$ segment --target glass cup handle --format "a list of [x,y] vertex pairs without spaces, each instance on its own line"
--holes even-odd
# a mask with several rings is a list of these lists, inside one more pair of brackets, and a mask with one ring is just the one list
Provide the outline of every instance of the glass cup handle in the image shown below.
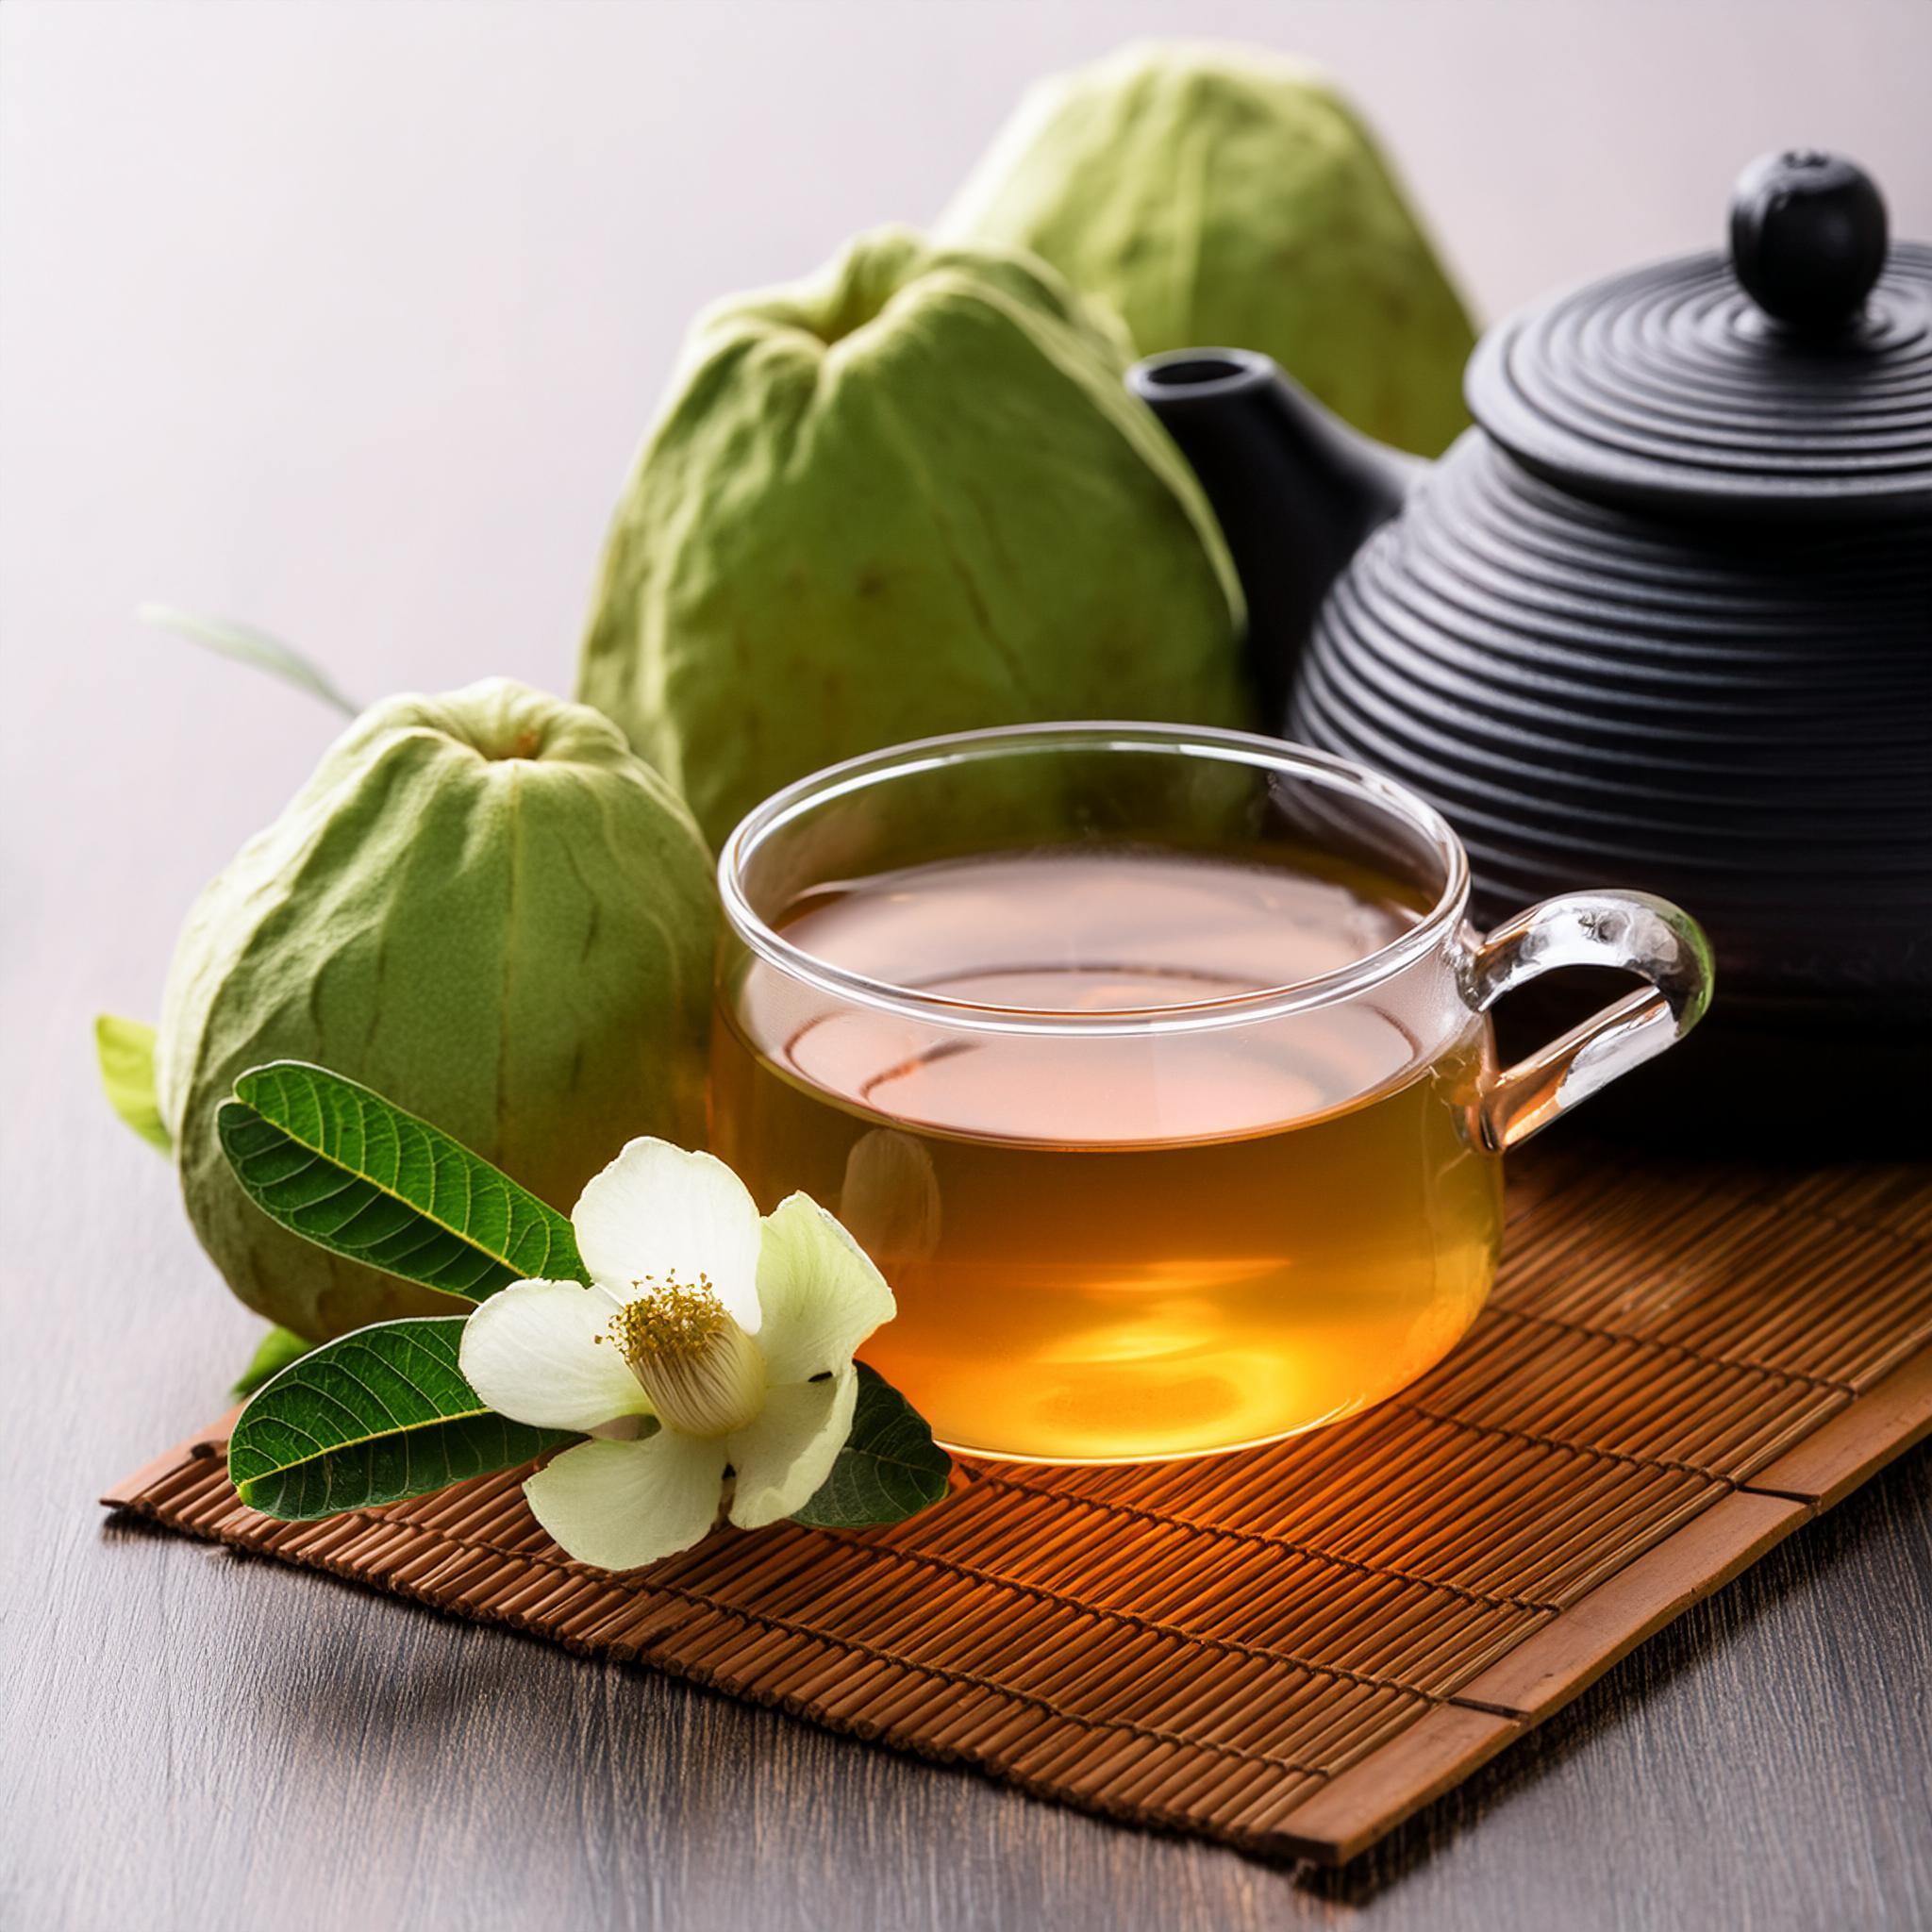
[[1486,1011],[1504,994],[1557,968],[1580,965],[1607,966],[1632,972],[1649,982],[1498,1074],[1489,1086],[1480,1109],[1486,1142],[1498,1151],[1518,1144],[1624,1073],[1661,1053],[1690,1031],[1708,1005],[1714,968],[1708,941],[1694,920],[1667,900],[1634,891],[1599,891],[1562,895],[1536,905],[1481,938],[1471,955],[1469,994],[1476,1010]]

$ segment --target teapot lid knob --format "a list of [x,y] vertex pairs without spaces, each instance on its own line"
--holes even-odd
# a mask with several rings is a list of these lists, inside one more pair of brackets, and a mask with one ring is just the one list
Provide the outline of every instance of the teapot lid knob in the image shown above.
[[1888,219],[1884,200],[1871,177],[1850,159],[1816,150],[1793,149],[1764,155],[1744,168],[1733,190],[1729,218],[1730,258],[1734,275],[1760,309],[1796,331],[1828,334],[1857,316],[1887,260]]

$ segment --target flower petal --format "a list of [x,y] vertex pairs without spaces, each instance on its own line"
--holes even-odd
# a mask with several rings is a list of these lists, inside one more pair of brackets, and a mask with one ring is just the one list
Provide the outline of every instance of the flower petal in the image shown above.
[[686,1152],[659,1139],[635,1139],[584,1189],[572,1216],[580,1255],[595,1280],[625,1300],[651,1277],[661,1283],[674,1274],[689,1287],[705,1275],[725,1309],[747,1333],[756,1333],[760,1319],[756,1286],[759,1234],[756,1203],[734,1173],[710,1155]]
[[650,1414],[649,1401],[608,1331],[617,1305],[606,1291],[573,1281],[530,1280],[509,1286],[480,1305],[466,1322],[460,1341],[458,1364],[466,1380],[491,1408],[532,1426],[589,1431],[622,1416]]
[[880,1273],[838,1221],[806,1194],[792,1194],[763,1222],[757,1288],[764,1318],[758,1340],[772,1385],[803,1382],[819,1374],[844,1368],[864,1339],[897,1311],[894,1297]]
[[724,1444],[663,1430],[636,1441],[591,1441],[564,1451],[523,1485],[531,1510],[546,1532],[575,1559],[608,1570],[629,1570],[691,1546],[707,1534],[717,1519],[725,1460]]
[[822,1382],[807,1382],[771,1388],[759,1417],[725,1440],[736,1480],[730,1520],[743,1529],[759,1528],[792,1513],[822,1487],[851,1430],[858,1388],[858,1374],[848,1363],[840,1374]]

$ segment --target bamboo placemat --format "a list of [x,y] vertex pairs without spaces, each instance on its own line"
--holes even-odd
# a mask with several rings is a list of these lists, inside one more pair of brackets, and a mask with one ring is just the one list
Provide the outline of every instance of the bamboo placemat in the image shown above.
[[1205,1835],[1263,1852],[1345,1860],[1559,1707],[1624,1653],[1932,1428],[1932,1174],[1922,1168],[1764,1169],[1648,1165],[1576,1141],[1518,1158],[1506,1261],[1490,1307],[1447,1362],[1394,1401],[1328,1430],[1238,1457],[1117,1469],[972,1465],[941,1507],[890,1530],[725,1532],[654,1568],[615,1578],[568,1563],[529,1518],[510,1474],[401,1506],[311,1524],[278,1524],[242,1507],[225,1478],[223,1423],[135,1474],[105,1500],[178,1530],[345,1576],[463,1616],[515,1625],[586,1653],[645,1663],[1117,1818]]

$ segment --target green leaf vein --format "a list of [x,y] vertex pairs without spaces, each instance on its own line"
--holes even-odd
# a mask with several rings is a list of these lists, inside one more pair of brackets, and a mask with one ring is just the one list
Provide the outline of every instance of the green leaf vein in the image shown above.
[[433,1491],[474,1475],[515,1467],[576,1437],[567,1432],[528,1428],[487,1409],[463,1378],[458,1362],[464,1316],[403,1319],[365,1328],[306,1355],[263,1386],[240,1417],[229,1442],[229,1474],[244,1502],[264,1513],[290,1520],[308,1520]]
[[216,1123],[224,1150],[242,1187],[264,1211],[295,1233],[335,1253],[452,1294],[478,1300],[521,1278],[587,1279],[569,1220],[447,1135],[340,1075],[299,1062],[277,1062],[242,1074]]

